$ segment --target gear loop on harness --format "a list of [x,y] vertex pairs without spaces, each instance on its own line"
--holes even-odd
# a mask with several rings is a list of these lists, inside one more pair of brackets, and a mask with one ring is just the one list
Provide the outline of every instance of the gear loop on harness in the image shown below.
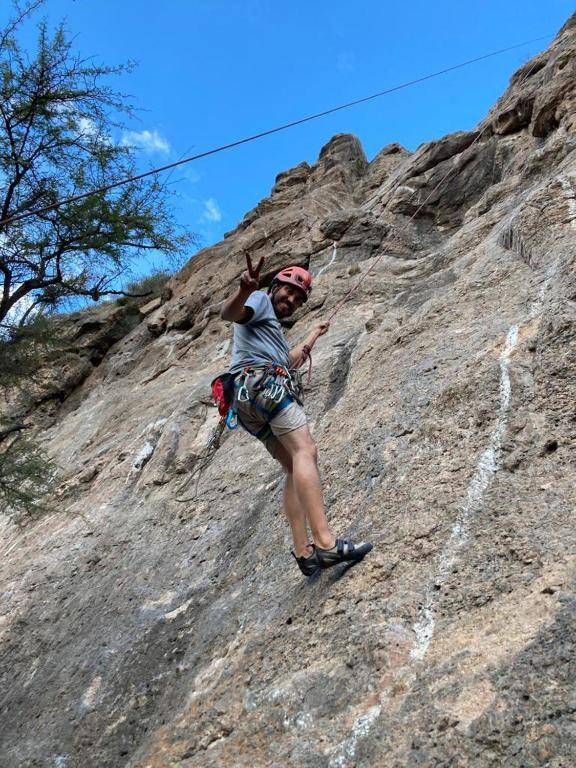
[[[251,403],[257,410],[261,411],[270,418],[277,413],[279,408],[287,406],[293,399],[302,406],[302,388],[299,375],[296,370],[289,369],[284,365],[276,361],[272,361],[265,365],[245,368],[235,379],[235,399],[237,403]],[[260,376],[258,381],[249,388],[248,384],[249,378]]]

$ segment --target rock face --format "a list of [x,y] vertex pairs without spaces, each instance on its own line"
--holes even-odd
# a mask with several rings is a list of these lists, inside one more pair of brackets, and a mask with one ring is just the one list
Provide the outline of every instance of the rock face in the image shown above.
[[[270,194],[221,243],[198,254],[172,281],[163,301],[149,306],[92,361],[71,385],[64,377],[49,420],[37,418],[41,438],[61,468],[61,483],[50,515],[21,530],[2,522],[0,643],[1,653],[0,765],[9,768],[173,768],[301,765],[316,768],[435,766],[576,766],[574,731],[576,480],[576,21],[573,16],[547,51],[522,68],[479,128],[424,145],[412,154],[393,144],[368,163],[357,139],[343,134],[330,140],[313,166],[304,163],[278,176]],[[231,328],[219,319],[219,307],[244,269],[243,251],[266,257],[265,280],[286,263],[306,264],[317,276],[313,296],[287,333],[295,344],[358,283],[317,346],[306,408],[317,443],[330,521],[337,532],[374,541],[374,553],[349,571],[335,569],[309,581],[302,578],[289,554],[289,531],[281,512],[281,471],[261,447],[241,431],[229,434],[201,479],[195,499],[190,473],[218,418],[209,401],[209,381],[227,365]],[[98,323],[119,322],[105,306]]]

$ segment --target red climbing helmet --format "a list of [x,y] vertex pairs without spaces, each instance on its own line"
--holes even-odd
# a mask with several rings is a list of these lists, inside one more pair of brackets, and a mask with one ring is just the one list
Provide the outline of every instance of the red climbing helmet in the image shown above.
[[312,275],[304,268],[297,266],[290,266],[283,269],[274,277],[272,285],[276,283],[283,283],[295,286],[303,292],[305,301],[307,300],[310,294],[312,286]]

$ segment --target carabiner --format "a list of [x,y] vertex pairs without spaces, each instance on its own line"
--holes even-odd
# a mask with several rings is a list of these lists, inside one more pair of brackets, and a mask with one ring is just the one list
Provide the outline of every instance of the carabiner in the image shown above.
[[231,407],[228,412],[226,418],[226,427],[231,430],[235,429],[238,425],[238,421],[237,414],[233,407]]
[[238,391],[237,396],[238,402],[248,402],[250,398],[246,385],[246,379],[248,374],[244,373],[239,383]]

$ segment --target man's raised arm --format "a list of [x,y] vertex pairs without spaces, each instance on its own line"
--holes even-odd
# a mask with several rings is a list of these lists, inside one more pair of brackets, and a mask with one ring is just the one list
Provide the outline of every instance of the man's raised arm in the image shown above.
[[302,358],[305,346],[310,351],[319,337],[327,332],[329,328],[329,323],[323,322],[315,326],[306,339],[298,346],[290,350],[289,356],[290,360],[290,365],[293,366],[297,364]]
[[224,302],[220,314],[221,318],[226,321],[241,323],[246,323],[251,317],[254,311],[250,308],[245,306],[245,302],[251,294],[259,288],[259,277],[260,271],[264,262],[264,257],[261,258],[257,266],[253,267],[249,255],[246,253],[247,270],[242,273],[240,277],[240,286],[234,296]]

